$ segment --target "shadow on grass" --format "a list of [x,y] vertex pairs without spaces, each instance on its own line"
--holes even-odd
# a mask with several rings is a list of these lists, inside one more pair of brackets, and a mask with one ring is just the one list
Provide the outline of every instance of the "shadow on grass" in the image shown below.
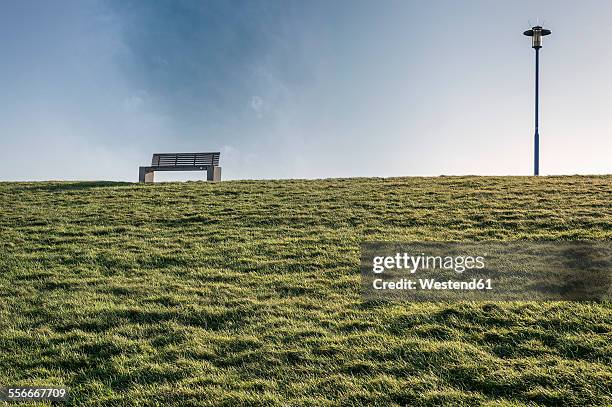
[[80,181],[78,182],[49,182],[32,184],[26,183],[23,189],[30,191],[37,191],[58,192],[67,191],[84,190],[96,188],[101,188],[125,186],[131,186],[135,183],[126,182],[104,181]]

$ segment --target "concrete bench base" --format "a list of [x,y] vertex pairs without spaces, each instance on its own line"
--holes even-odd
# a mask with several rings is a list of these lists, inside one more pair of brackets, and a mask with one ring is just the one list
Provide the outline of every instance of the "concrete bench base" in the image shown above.
[[207,171],[207,181],[221,181],[221,172],[222,168],[218,166],[188,166],[166,167],[139,167],[139,183],[154,183],[154,175],[155,171]]
[[213,166],[215,167],[210,167],[207,171],[207,181],[221,181],[221,172],[222,168],[218,166]]
[[153,183],[154,181],[154,171],[148,169],[151,167],[139,167],[139,182],[142,183]]

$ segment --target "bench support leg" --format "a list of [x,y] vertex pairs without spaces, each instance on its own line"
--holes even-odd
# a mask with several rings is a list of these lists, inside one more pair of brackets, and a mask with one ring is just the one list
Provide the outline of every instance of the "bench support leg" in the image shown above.
[[139,182],[142,183],[153,183],[154,181],[154,171],[153,171],[146,167],[139,167]]
[[212,166],[214,167],[208,167],[207,172],[207,181],[221,181],[221,167],[217,166]]

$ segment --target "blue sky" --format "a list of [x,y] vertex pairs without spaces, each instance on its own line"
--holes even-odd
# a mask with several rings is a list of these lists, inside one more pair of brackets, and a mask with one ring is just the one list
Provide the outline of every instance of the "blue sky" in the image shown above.
[[[520,34],[539,18],[552,32],[541,52],[541,174],[612,173],[612,51],[612,3],[605,1],[431,1],[97,1],[0,1],[0,180],[137,180],[137,167],[148,163],[153,152],[220,151],[224,179],[437,175],[443,174],[528,175],[532,170],[533,96],[533,53],[528,38]],[[162,180],[203,179],[203,173],[165,173],[155,177]]]

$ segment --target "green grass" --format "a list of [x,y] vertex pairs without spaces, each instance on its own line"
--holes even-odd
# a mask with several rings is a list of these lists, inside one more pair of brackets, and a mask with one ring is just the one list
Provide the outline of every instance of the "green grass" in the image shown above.
[[250,405],[482,405],[499,406],[540,405],[612,405],[612,309],[609,303],[576,302],[450,303],[365,303],[359,293],[359,243],[365,240],[415,241],[420,240],[612,239],[612,176],[593,177],[464,177],[171,183],[152,185],[100,182],[0,183],[0,385],[67,385],[73,390],[70,405]]

